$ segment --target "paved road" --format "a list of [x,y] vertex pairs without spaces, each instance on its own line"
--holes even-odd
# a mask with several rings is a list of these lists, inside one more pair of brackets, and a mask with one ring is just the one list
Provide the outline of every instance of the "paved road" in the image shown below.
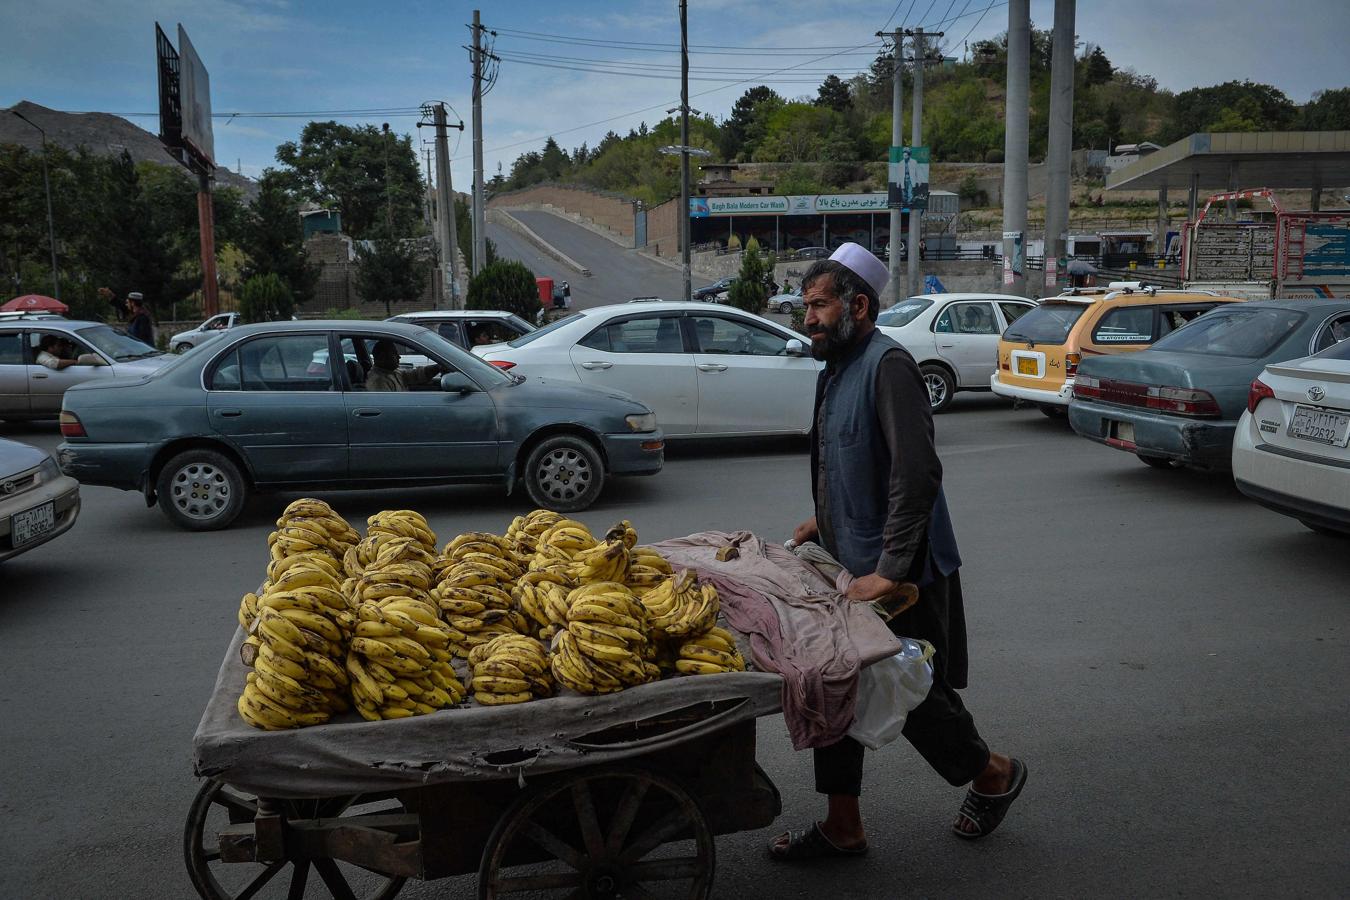
[[625,302],[639,296],[654,296],[669,299],[679,299],[682,288],[679,270],[654,261],[631,249],[625,249],[605,238],[564,218],[547,212],[532,210],[518,210],[511,213],[542,238],[592,272],[591,277],[584,277],[541,253],[527,238],[500,225],[488,225],[488,235],[497,244],[500,255],[522,261],[535,270],[536,275],[570,281],[575,308]]
[[[1027,790],[998,835],[972,846],[945,831],[962,794],[939,780],[904,742],[869,755],[865,809],[874,849],[867,859],[784,870],[762,856],[769,831],[719,838],[716,896],[744,898],[1290,896],[1341,896],[1350,880],[1350,777],[1340,755],[1350,714],[1350,616],[1344,562],[1347,546],[1245,502],[1224,478],[1149,470],[1128,456],[1080,440],[1034,412],[1011,410],[994,398],[966,396],[937,421],[946,484],[961,545],[973,660],[968,702],[989,742],[1030,762]],[[0,780],[0,895],[27,898],[181,898],[191,895],[179,858],[182,821],[195,791],[188,745],[234,623],[237,598],[259,581],[270,523],[289,496],[263,498],[227,533],[180,533],[132,494],[89,488],[81,521],[71,534],[7,564],[0,576],[0,652],[6,678],[0,704],[6,777]],[[615,483],[584,519],[596,527],[630,516],[646,540],[733,526],[782,537],[808,508],[804,447],[792,443],[675,448],[661,476]],[[477,488],[329,495],[353,522],[387,505],[421,508],[442,536],[466,529],[502,529],[524,504]],[[800,827],[822,811],[811,791],[811,757],[790,752],[780,718],[760,721],[760,761],[783,792],[782,826]],[[463,879],[408,887],[402,897],[470,898],[474,886]],[[50,426],[0,426],[0,434],[51,448],[58,441]]]

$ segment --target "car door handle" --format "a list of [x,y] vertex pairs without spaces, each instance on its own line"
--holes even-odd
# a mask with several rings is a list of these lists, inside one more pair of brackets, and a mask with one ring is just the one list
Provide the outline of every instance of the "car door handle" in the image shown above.
[[49,377],[47,373],[35,373],[30,376],[35,380],[46,379]]
[[604,361],[589,361],[581,363],[582,368],[589,370],[605,370],[611,368],[614,364]]
[[938,345],[940,348],[949,349],[955,346],[953,343],[942,343]]
[[374,408],[358,408],[353,411],[354,415],[358,417],[376,417],[381,414],[381,410]]
[[726,371],[728,367],[724,364],[707,363],[703,364],[698,364],[697,367],[699,371],[713,373]]
[[220,409],[216,411],[217,415],[228,418],[238,417],[242,416],[242,410],[229,408],[231,409]]

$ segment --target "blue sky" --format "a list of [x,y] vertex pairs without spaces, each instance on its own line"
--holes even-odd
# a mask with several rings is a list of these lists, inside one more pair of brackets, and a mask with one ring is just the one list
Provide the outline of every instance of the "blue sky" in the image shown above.
[[[0,30],[6,37],[0,59],[0,107],[25,99],[58,109],[137,113],[157,109],[153,25],[158,20],[175,39],[177,22],[185,26],[211,74],[213,108],[217,113],[409,108],[431,99],[445,99],[467,121],[470,115],[468,41],[473,2],[304,0],[44,0],[26,7],[4,0]],[[485,157],[488,176],[552,134],[567,148],[659,119],[678,101],[679,85],[678,77],[678,6],[675,0],[479,1],[484,24],[499,31],[495,46],[503,57],[498,82],[485,100]],[[1343,44],[1350,13],[1346,0],[1290,0],[1277,6],[1254,0],[1085,0],[1077,5],[1079,40],[1103,45],[1115,65],[1132,67],[1174,90],[1245,78],[1276,84],[1299,103],[1316,90],[1350,85],[1350,57]],[[808,95],[828,70],[846,77],[867,66],[877,43],[873,33],[887,24],[941,26],[956,56],[963,36],[973,41],[1006,30],[1007,5],[980,0],[776,0],[769,4],[691,0],[689,14],[693,77],[690,105],[721,117],[748,86],[765,82],[787,96]],[[254,176],[273,161],[275,145],[298,135],[305,118],[241,118],[214,122],[218,162]],[[452,132],[453,182],[461,190],[470,182],[469,139]],[[386,121],[400,133],[415,133],[416,115],[381,115],[341,118],[341,122]],[[1051,25],[1053,0],[1032,0],[1032,18],[1041,28]],[[131,119],[153,133],[155,118]]]

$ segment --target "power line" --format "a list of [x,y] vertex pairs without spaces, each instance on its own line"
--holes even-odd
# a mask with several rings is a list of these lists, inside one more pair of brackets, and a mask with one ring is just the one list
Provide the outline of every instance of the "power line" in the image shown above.
[[[507,61],[549,66],[560,65],[589,67],[596,66],[608,69],[663,72],[678,72],[678,66],[672,64],[579,57],[571,57],[558,63],[541,61],[537,56],[506,51],[501,51],[500,55]],[[691,67],[691,72],[724,75],[744,75],[758,72],[759,68],[707,66],[709,67]],[[821,75],[836,74],[839,70],[835,68],[823,69],[800,70],[799,74],[817,74]]]
[[[503,28],[496,28],[496,32],[502,35],[560,43],[586,44],[604,47],[621,46],[663,52],[679,52],[681,45],[602,39],[579,36],[556,35],[545,33]],[[764,53],[781,53],[800,56],[802,52],[788,48],[747,48],[735,45],[690,45],[688,50],[692,55],[700,50],[725,50],[741,54]],[[859,49],[854,45],[825,45],[812,48],[812,50],[829,50],[846,51]]]
[[1003,2],[997,2],[997,0],[991,0],[989,6],[985,8],[971,28],[958,44],[963,44],[980,24],[985,16],[996,6],[1002,6],[1006,5],[1006,0]]

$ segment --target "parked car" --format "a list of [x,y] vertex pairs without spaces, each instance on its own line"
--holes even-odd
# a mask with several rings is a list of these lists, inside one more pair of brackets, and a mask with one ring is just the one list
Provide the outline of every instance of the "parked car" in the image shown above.
[[778,312],[784,315],[790,315],[794,309],[805,309],[805,305],[799,290],[776,294],[767,300],[767,308]]
[[[81,383],[140,379],[162,366],[169,359],[163,353],[131,337],[121,328],[91,321],[25,318],[0,322],[0,419],[23,419],[54,418],[60,413],[62,397],[68,388]],[[84,358],[88,362],[52,370],[37,363],[38,350],[44,338],[55,333],[72,343],[76,357]]]
[[80,509],[79,485],[76,480],[63,474],[53,456],[43,450],[15,441],[0,439],[0,563],[53,539],[73,527]]
[[582,310],[499,347],[476,348],[474,352],[498,367],[525,375],[626,390],[653,409],[667,437],[688,437],[775,434],[805,434],[810,431],[817,373],[822,364],[812,359],[802,336],[770,320],[732,308],[689,302],[671,302],[647,307],[621,304]]
[[692,291],[692,300],[705,302],[712,301],[720,294],[724,295],[737,278],[732,276],[720,279],[712,283]]
[[[84,483],[140,491],[177,525],[191,531],[225,528],[239,515],[250,493],[284,489],[319,490],[469,483],[523,484],[534,504],[561,511],[581,510],[595,501],[610,475],[653,474],[662,468],[664,440],[651,409],[620,391],[520,377],[488,365],[427,328],[394,322],[310,321],[243,325],[199,351],[179,357],[150,378],[137,383],[84,386],[68,393],[62,412],[61,466]],[[401,356],[425,356],[444,373],[404,391],[366,390],[374,343],[390,339]],[[331,359],[356,357],[316,375],[308,372],[317,349]]]
[[1044,301],[1005,332],[998,345],[998,368],[989,381],[995,394],[1034,403],[1046,416],[1063,416],[1070,400],[1075,374],[1082,359],[1104,354],[1120,354],[1143,349],[1197,317],[1221,305],[1237,302],[1242,298],[1218,296],[1206,291],[1167,290],[1143,286],[1137,282],[1115,282],[1104,288],[1080,288]]
[[465,348],[481,344],[492,344],[505,342],[535,330],[535,326],[513,313],[499,310],[438,310],[408,313],[392,317],[386,321],[407,323],[428,328],[460,347]]
[[934,412],[944,411],[957,391],[988,391],[997,366],[999,337],[1012,323],[1036,308],[1035,302],[1027,298],[1011,295],[971,293],[945,293],[910,297],[881,312],[876,323],[883,332],[906,348],[918,363],[929,390],[931,407]]
[[1350,321],[1345,322],[1339,342],[1310,357],[1267,366],[1251,384],[1246,407],[1237,424],[1232,453],[1232,465],[1237,486],[1248,497],[1277,512],[1296,518],[1315,531],[1350,537]]
[[176,353],[183,353],[223,333],[241,323],[240,315],[235,312],[227,312],[210,317],[198,327],[175,334],[170,340],[168,346]]
[[796,259],[812,260],[829,258],[833,251],[827,247],[813,246],[809,246],[790,251],[790,255]]
[[1238,420],[1247,407],[1252,382],[1265,366],[1305,356],[1336,343],[1336,332],[1350,327],[1350,299],[1323,301],[1263,301],[1221,306],[1158,341],[1152,348],[1136,353],[1085,358],[1079,367],[1069,411],[1070,425],[1082,436],[1137,455],[1144,463],[1160,469],[1181,465],[1210,469],[1228,469],[1231,465],[1233,439]]

